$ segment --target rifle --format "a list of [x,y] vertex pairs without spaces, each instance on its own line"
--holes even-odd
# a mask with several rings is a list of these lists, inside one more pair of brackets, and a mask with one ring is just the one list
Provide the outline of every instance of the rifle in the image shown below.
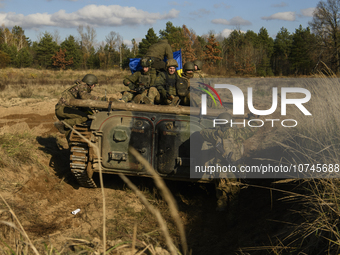
[[145,90],[150,88],[150,86],[146,86],[141,83],[140,84],[136,86],[134,90],[130,90],[129,92],[137,93],[140,94],[144,92]]

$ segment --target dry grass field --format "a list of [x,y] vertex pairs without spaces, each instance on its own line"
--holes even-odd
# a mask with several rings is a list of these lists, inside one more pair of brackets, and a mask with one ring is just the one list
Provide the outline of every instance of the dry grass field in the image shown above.
[[[123,77],[130,73],[115,70],[101,71],[96,70],[80,71],[54,71],[27,69],[1,69],[0,75],[0,254],[103,254],[103,249],[109,254],[183,254],[183,239],[167,200],[151,178],[130,178],[131,182],[142,192],[143,200],[117,175],[104,175],[104,190],[79,187],[69,170],[69,153],[66,138],[53,127],[54,107],[62,92],[87,73],[94,73],[100,80],[93,93],[109,97],[125,89],[122,83]],[[340,211],[339,179],[333,178],[293,179],[243,179],[237,212],[215,212],[216,201],[214,185],[169,181],[165,182],[173,196],[178,208],[177,212],[184,227],[189,251],[193,254],[338,254],[340,245],[339,223]],[[312,93],[312,99],[305,106],[314,116],[306,117],[296,111],[291,111],[287,118],[295,118],[300,124],[295,128],[264,128],[245,144],[249,164],[261,158],[262,162],[285,161],[296,164],[340,164],[339,141],[340,125],[338,96],[340,92],[339,79],[323,77],[319,79],[300,80],[299,87],[306,87]],[[255,78],[247,80],[242,89],[250,86],[254,88],[255,102],[267,108],[272,86],[294,86],[294,79]],[[165,235],[153,210],[157,210],[165,221],[169,235]],[[70,214],[77,209],[81,209],[77,215]],[[170,241],[178,251],[172,251]],[[235,78],[234,85],[239,81]],[[278,117],[276,112],[272,117]]]

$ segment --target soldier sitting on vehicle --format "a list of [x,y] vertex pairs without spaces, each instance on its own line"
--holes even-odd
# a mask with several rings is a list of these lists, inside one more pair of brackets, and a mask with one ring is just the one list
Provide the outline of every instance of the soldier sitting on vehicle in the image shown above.
[[181,79],[180,77],[176,84],[177,92],[177,93],[180,99],[180,105],[189,106],[192,104],[192,106],[197,106],[197,104],[193,102],[190,102],[190,90],[189,92],[190,86],[190,79],[193,78],[194,66],[195,65],[191,62],[186,62],[183,67],[183,72],[181,75]]
[[160,103],[162,104],[169,105],[173,105],[173,106],[177,105],[179,100],[179,96],[177,94],[176,88],[176,84],[179,79],[179,77],[176,71],[176,69],[178,66],[177,60],[173,59],[169,59],[167,62],[167,71],[165,72],[160,73],[157,77],[155,82],[155,86],[158,90],[160,94]]
[[203,65],[202,61],[198,60],[196,60],[193,62],[195,66],[193,77],[194,78],[204,78],[204,76],[202,72],[202,69]]
[[143,68],[143,71],[138,71],[123,80],[124,85],[129,87],[130,91],[123,92],[122,101],[128,102],[133,101],[131,102],[138,103],[153,104],[155,100],[158,101],[160,100],[160,96],[157,90],[154,86],[155,78],[156,80],[156,75],[150,72],[150,68],[153,61],[149,58],[144,58],[140,61]]
[[55,126],[61,133],[66,134],[68,131],[68,129],[61,121],[63,121],[72,127],[79,124],[86,122],[88,120],[89,108],[80,108],[69,106],[67,101],[70,99],[82,99],[103,100],[107,100],[106,97],[100,97],[91,95],[91,92],[97,83],[98,85],[98,80],[96,76],[92,74],[86,74],[81,81],[77,80],[73,86],[63,92],[61,97],[55,107],[55,114],[60,121],[53,123]]

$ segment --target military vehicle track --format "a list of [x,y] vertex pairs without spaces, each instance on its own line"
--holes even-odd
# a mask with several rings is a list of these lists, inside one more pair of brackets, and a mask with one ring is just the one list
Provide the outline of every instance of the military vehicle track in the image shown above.
[[[72,173],[77,180],[80,185],[84,187],[95,188],[97,187],[93,179],[89,176],[88,172],[88,168],[91,167],[89,160],[90,155],[89,154],[89,147],[87,142],[80,136],[76,132],[72,132],[69,139],[70,155],[70,168]],[[77,131],[83,136],[89,140],[91,139],[91,133],[88,126],[77,125],[73,128]]]

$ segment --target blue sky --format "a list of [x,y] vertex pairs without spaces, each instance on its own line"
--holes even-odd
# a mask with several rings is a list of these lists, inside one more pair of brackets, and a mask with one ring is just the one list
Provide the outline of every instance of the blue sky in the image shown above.
[[114,1],[104,0],[30,0],[0,0],[0,24],[10,28],[15,25],[21,26],[25,30],[25,34],[33,41],[38,41],[39,36],[47,31],[53,35],[59,35],[60,42],[70,35],[80,38],[77,29],[80,25],[93,27],[96,31],[96,40],[98,44],[104,41],[111,31],[118,33],[126,44],[131,44],[131,39],[135,38],[138,42],[144,37],[149,28],[153,27],[156,34],[165,27],[166,22],[170,21],[176,26],[186,25],[189,29],[193,29],[197,35],[201,36],[212,31],[225,37],[234,29],[239,29],[243,31],[251,30],[258,33],[261,27],[265,27],[268,31],[270,36],[274,38],[283,26],[292,34],[300,24],[305,28],[312,19],[312,13],[319,0],[255,0],[222,1],[218,0],[190,0],[182,2],[176,1],[148,0],[118,0]]

